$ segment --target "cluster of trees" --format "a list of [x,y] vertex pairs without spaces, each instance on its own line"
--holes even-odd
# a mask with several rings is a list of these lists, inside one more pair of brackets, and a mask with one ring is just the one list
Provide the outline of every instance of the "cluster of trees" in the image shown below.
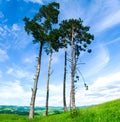
[[58,24],[59,7],[59,3],[53,2],[47,5],[44,5],[40,8],[38,13],[32,18],[34,19],[30,19],[26,17],[24,18],[25,26],[25,31],[29,34],[31,34],[34,38],[33,42],[35,43],[39,43],[40,47],[39,46],[38,63],[34,80],[34,85],[32,89],[32,95],[30,105],[29,119],[33,119],[34,117],[34,111],[35,101],[37,90],[37,85],[38,83],[41,66],[41,61],[43,49],[45,49],[46,52],[49,56],[48,72],[47,79],[46,101],[46,110],[45,115],[48,115],[48,111],[49,91],[49,87],[50,73],[52,58],[52,54],[55,52],[59,52],[59,48],[64,48],[64,64],[63,93],[63,104],[65,112],[67,110],[66,101],[66,80],[67,60],[67,48],[71,46],[71,57],[69,60],[71,64],[71,83],[70,102],[70,106],[72,106],[72,109],[75,109],[75,84],[75,78],[77,70],[77,65],[79,57],[81,53],[81,51],[86,51],[91,52],[91,50],[87,48],[88,46],[94,38],[94,36],[89,33],[89,27],[87,26],[83,26],[83,21],[80,19],[74,19],[64,20],[60,23],[58,28],[55,28],[54,24]]

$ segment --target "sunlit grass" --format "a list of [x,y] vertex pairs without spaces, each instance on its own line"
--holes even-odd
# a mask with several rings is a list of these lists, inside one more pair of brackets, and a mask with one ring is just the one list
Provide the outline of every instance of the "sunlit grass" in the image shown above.
[[68,112],[57,114],[50,115],[46,117],[38,115],[35,116],[34,120],[30,120],[29,121],[28,116],[23,116],[12,114],[0,114],[0,122],[120,122],[120,99],[116,100],[102,104],[86,108],[82,108],[75,111]]

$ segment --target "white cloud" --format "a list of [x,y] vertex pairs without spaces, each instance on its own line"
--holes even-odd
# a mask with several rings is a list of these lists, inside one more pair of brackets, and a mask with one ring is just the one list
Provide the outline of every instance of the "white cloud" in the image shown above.
[[[40,96],[37,95],[35,103],[36,106],[45,106],[45,99],[46,101],[45,95],[43,96],[44,95]],[[38,93],[38,92],[37,91],[37,93]]]
[[59,94],[60,93],[62,88],[62,84],[59,84],[59,87],[55,87],[57,86],[53,84],[50,84],[49,88],[50,86],[50,90],[53,94],[56,93],[54,94]]
[[[87,91],[83,88],[81,89],[77,88],[76,95],[76,105],[79,106],[90,105],[102,103],[107,101],[119,98],[120,94],[120,88],[119,90],[120,84],[120,72],[116,72],[116,73],[109,74],[105,76],[101,77],[99,77],[89,86],[89,90]],[[13,105],[29,105],[31,96],[31,92],[30,88],[29,91],[26,91],[22,85],[21,87],[20,81],[16,81],[12,82],[4,82],[4,84],[1,83],[2,86],[0,90],[0,97],[1,99],[0,104],[4,104],[4,103],[7,99],[9,101],[5,104]],[[63,88],[62,83],[58,84],[51,84],[50,87],[49,106],[63,106]],[[42,87],[42,89],[38,89],[37,93],[36,102],[36,106],[45,106],[46,94],[46,89]],[[67,105],[69,105],[70,91],[70,84],[68,84],[66,89],[66,93]],[[12,101],[13,100],[15,101]]]
[[14,81],[10,82],[1,82],[2,87],[0,89],[0,93],[1,93],[3,94],[0,94],[0,98],[1,98],[0,104],[5,105],[28,105],[28,104],[30,100],[30,94],[31,96],[30,92],[24,90],[20,83],[20,81]]
[[[63,104],[62,99],[63,101],[62,93],[63,95],[62,90],[63,92],[62,85],[63,84],[57,84],[59,85],[54,84],[50,84],[49,89],[49,106],[62,106]],[[46,98],[46,86],[44,89],[42,86],[42,89],[38,89],[37,93],[36,102],[36,106],[45,106]]]
[[20,28],[17,24],[13,24],[12,27],[12,31],[16,31],[20,30]]
[[5,50],[0,49],[0,62],[2,62],[10,58],[9,57],[9,55],[8,57],[7,52],[3,51]]
[[93,89],[95,87],[103,87],[101,88],[106,87],[110,85],[117,85],[115,86],[120,85],[119,80],[120,82],[120,72],[118,72],[116,73],[110,74],[104,77],[102,77],[98,78],[96,82],[92,85]]
[[102,77],[98,77],[98,78],[93,84],[89,86],[89,90],[88,91],[82,90],[84,89],[79,90],[79,92],[77,92],[76,97],[78,106],[79,105],[87,105],[98,104],[103,102],[108,101],[119,98],[120,94],[120,88],[119,90],[120,84],[120,72],[116,72],[116,73],[109,74],[105,76]]
[[[85,88],[78,87],[76,91],[76,105],[79,106],[92,105],[101,103],[112,100],[119,98],[120,94],[120,88],[119,90],[120,84],[120,72],[116,72],[116,73],[105,75],[107,76],[100,77],[96,80],[89,86],[89,90],[86,91]],[[52,106],[63,106],[63,88],[62,84],[54,85],[56,84],[51,84],[50,86],[50,90],[49,105]],[[45,97],[46,91],[42,89],[43,90],[39,90],[38,93],[36,101],[36,105],[45,106]],[[66,92],[66,96],[67,104],[69,107],[70,91],[70,84],[67,84]],[[40,93],[41,91],[41,95]]]
[[[53,84],[52,85],[51,87],[50,85],[50,89],[52,93],[49,94],[51,94],[50,99],[50,103],[52,107],[52,105],[55,106],[63,106],[63,84],[61,83],[57,85]],[[70,87],[71,89],[70,85],[71,86],[68,82],[66,85],[66,101],[67,105],[69,105],[70,91]]]
[[[61,93],[61,96],[57,95],[53,96],[50,97],[50,101],[49,102],[50,106],[63,106],[63,98]],[[62,90],[61,89],[61,91],[62,91]]]
[[36,3],[43,4],[43,1],[41,0],[23,0],[26,2],[31,2]]
[[31,79],[32,81],[33,76],[34,75],[30,72],[22,68],[17,66],[15,66],[8,68],[9,69],[5,72],[8,74],[18,79],[23,79],[23,78],[27,79]]
[[[1,88],[1,93],[4,93],[0,95],[0,97],[9,98],[14,98],[17,97],[18,99],[21,93],[22,91],[23,93],[23,89],[20,85],[19,81],[14,81],[16,82],[6,82],[8,83],[4,84],[2,90]],[[16,94],[11,94],[13,93],[18,93]],[[11,88],[12,88],[12,89],[11,90]]]

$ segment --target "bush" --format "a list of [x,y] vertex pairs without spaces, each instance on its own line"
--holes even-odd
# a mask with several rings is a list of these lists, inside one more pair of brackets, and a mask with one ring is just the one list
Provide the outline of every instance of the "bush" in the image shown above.
[[79,111],[76,109],[70,111],[70,116],[73,118],[75,118],[79,116]]

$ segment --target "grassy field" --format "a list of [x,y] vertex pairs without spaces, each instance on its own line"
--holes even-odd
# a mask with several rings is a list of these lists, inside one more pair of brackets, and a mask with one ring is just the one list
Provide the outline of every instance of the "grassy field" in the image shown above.
[[35,116],[34,120],[30,120],[29,121],[28,116],[24,116],[12,114],[0,114],[0,122],[120,122],[120,99],[119,99],[112,101],[108,102],[98,105],[86,108],[82,108],[75,111],[68,112],[64,113],[50,115],[46,117],[45,117],[38,115]]

